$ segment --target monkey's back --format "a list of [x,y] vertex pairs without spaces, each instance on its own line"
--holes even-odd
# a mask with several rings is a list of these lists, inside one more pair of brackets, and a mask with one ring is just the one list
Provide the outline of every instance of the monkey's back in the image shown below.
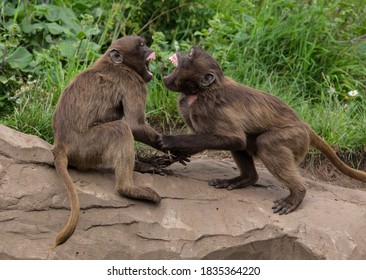
[[[189,108],[189,118],[185,123],[191,122],[194,133],[232,133],[233,130],[241,130],[246,133],[255,134],[259,134],[269,130],[294,125],[304,124],[292,109],[285,103],[275,96],[240,84],[235,82],[229,78],[225,78],[224,82],[217,87],[213,87],[209,90],[198,93],[197,101],[192,104]],[[180,112],[186,112],[183,117],[187,120],[187,106],[183,101],[180,105]]]

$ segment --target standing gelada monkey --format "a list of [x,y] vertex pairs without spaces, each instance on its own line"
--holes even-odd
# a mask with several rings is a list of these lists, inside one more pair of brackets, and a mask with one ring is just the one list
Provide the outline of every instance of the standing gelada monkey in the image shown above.
[[291,195],[275,201],[273,207],[273,213],[287,214],[297,208],[304,198],[306,191],[306,185],[298,170],[298,166],[303,160],[310,145],[323,152],[336,168],[350,177],[361,181],[366,182],[366,173],[349,167],[339,159],[331,147],[300,119],[290,107],[276,97],[252,88],[237,83],[224,75],[218,63],[206,52],[194,46],[187,55],[175,54],[169,59],[177,67],[171,74],[164,78],[164,83],[167,88],[173,91],[180,92],[179,107],[180,113],[184,121],[194,134],[190,135],[162,136],[160,140],[162,144],[162,148],[174,152],[178,151],[191,155],[207,149],[224,150],[230,150],[240,171],[240,175],[230,179],[214,179],[209,181],[209,185],[219,188],[231,189],[248,186],[257,182],[258,177],[253,160],[253,156],[257,156],[272,174],[289,189]]
[[116,182],[115,188],[121,195],[133,198],[147,200],[157,203],[162,199],[152,188],[135,186],[132,177],[134,167],[135,155],[133,143],[134,139],[149,145],[155,148],[159,148],[157,141],[160,135],[145,122],[145,107],[147,92],[145,83],[152,79],[152,73],[148,70],[149,61],[155,58],[155,52],[146,46],[145,38],[137,36],[128,36],[115,41],[93,66],[79,74],[66,88],[60,98],[53,116],[54,142],[53,150],[55,167],[67,190],[71,207],[71,214],[67,223],[60,231],[56,239],[55,246],[62,244],[73,234],[78,220],[80,208],[78,196],[75,187],[67,169],[68,165],[81,169],[104,167],[114,169]]

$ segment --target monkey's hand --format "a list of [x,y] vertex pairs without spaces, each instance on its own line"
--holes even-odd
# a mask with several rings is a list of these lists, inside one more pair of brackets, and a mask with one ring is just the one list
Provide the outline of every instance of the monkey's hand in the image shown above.
[[188,164],[185,162],[190,162],[190,161],[189,157],[191,156],[183,153],[176,152],[172,153],[168,152],[168,156],[171,160],[172,161],[171,164],[175,162],[177,162],[181,163],[181,164],[186,166]]
[[178,148],[175,148],[175,136],[164,135],[160,135],[159,139],[158,140],[158,146],[159,144],[161,150],[166,153],[168,154],[168,158],[172,161],[171,164],[175,162],[178,162],[186,166],[186,162],[190,162],[189,158],[191,154],[185,151]]

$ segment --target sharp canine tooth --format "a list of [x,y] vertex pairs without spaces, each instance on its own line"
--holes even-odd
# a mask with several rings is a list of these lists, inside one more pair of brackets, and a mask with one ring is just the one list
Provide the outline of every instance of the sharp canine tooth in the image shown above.
[[178,66],[178,61],[177,54],[173,54],[170,58],[169,56],[169,60],[176,66]]
[[156,59],[155,52],[152,53],[148,56],[146,60],[155,60]]

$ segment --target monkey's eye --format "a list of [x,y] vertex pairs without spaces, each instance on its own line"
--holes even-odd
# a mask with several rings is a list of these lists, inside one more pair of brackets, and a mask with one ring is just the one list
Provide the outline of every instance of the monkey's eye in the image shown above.
[[142,43],[141,41],[140,46],[144,46],[145,45],[143,41]]

